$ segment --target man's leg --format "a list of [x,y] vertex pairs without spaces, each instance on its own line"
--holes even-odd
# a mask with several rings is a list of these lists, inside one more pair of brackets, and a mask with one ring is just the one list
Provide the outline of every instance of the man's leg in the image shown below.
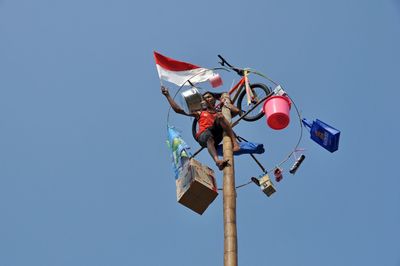
[[215,162],[219,170],[224,170],[222,169],[228,165],[228,160],[224,161],[225,160],[220,160],[217,153],[215,146],[215,142],[213,137],[210,137],[207,141],[207,148],[209,153]]
[[221,170],[226,166],[228,165],[228,161],[219,160],[215,145],[215,139],[214,139],[212,131],[209,129],[207,129],[199,135],[197,139],[198,143],[203,147],[207,147],[209,153],[219,169]]
[[228,122],[222,114],[218,114],[215,121],[228,135],[231,139],[233,147],[232,151],[233,150],[234,152],[240,150],[240,146],[235,136],[230,123]]

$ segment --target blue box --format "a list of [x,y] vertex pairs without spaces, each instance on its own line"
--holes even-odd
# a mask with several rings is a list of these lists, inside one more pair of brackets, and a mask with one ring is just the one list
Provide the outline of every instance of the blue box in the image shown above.
[[340,131],[325,123],[318,119],[312,122],[312,123],[305,118],[303,118],[302,121],[304,125],[310,129],[310,135],[311,139],[327,150],[331,152],[338,150],[339,145]]

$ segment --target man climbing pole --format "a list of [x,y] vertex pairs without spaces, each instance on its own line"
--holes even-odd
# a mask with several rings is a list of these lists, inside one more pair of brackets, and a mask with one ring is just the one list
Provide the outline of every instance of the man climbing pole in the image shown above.
[[[224,161],[219,159],[216,149],[217,145],[222,141],[224,131],[231,139],[234,152],[240,150],[240,146],[236,139],[230,123],[224,117],[221,112],[218,112],[216,108],[216,98],[212,92],[206,92],[202,95],[204,105],[203,110],[191,113],[187,113],[178,105],[170,95],[168,89],[161,85],[161,92],[167,99],[171,107],[176,113],[188,116],[195,117],[198,121],[199,129],[196,135],[196,141],[203,147],[207,147],[208,151],[215,162],[219,170],[223,170],[224,167],[228,165],[228,160]],[[239,111],[235,106],[231,104],[229,98],[220,99],[224,105],[230,109],[233,116],[239,113]]]

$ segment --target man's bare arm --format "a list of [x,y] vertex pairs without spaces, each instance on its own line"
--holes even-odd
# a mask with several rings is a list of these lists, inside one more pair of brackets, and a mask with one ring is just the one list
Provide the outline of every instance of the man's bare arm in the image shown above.
[[184,115],[198,118],[199,116],[198,112],[192,113],[189,114],[184,111],[174,100],[170,95],[168,90],[166,87],[162,86],[161,87],[161,91],[164,96],[165,96],[169,103],[171,107],[176,113]]
[[240,111],[237,107],[232,104],[231,99],[230,99],[228,94],[226,93],[225,92],[221,98],[221,102],[231,111],[232,118],[240,113]]

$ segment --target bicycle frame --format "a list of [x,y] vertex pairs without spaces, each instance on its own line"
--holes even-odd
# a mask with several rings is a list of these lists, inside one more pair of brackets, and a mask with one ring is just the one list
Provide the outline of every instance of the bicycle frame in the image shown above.
[[[232,70],[240,76],[240,80],[236,84],[231,87],[227,93],[228,94],[232,104],[236,106],[239,110],[240,117],[234,124],[236,124],[243,119],[249,122],[256,121],[261,118],[264,114],[262,109],[254,110],[269,97],[273,94],[270,89],[266,84],[260,83],[250,83],[249,79],[248,77],[250,73],[259,76],[263,77],[270,81],[276,85],[279,85],[264,75],[252,69],[248,68],[240,69],[242,68],[237,68],[229,64],[222,56],[218,55],[218,56],[222,61],[218,63],[227,71]],[[192,125],[192,132],[194,139],[197,131],[197,121],[195,118]],[[224,102],[222,98],[216,107],[221,108]],[[246,104],[246,99],[247,101],[247,107]]]
[[250,104],[250,103],[254,96],[251,90],[250,89],[249,81],[248,79],[249,71],[245,70],[244,73],[243,77],[239,80],[239,82],[230,89],[228,93],[230,96],[237,90],[236,95],[235,93],[232,99],[232,102],[235,103],[239,95],[243,88],[243,86],[246,90],[246,92],[248,104]]

